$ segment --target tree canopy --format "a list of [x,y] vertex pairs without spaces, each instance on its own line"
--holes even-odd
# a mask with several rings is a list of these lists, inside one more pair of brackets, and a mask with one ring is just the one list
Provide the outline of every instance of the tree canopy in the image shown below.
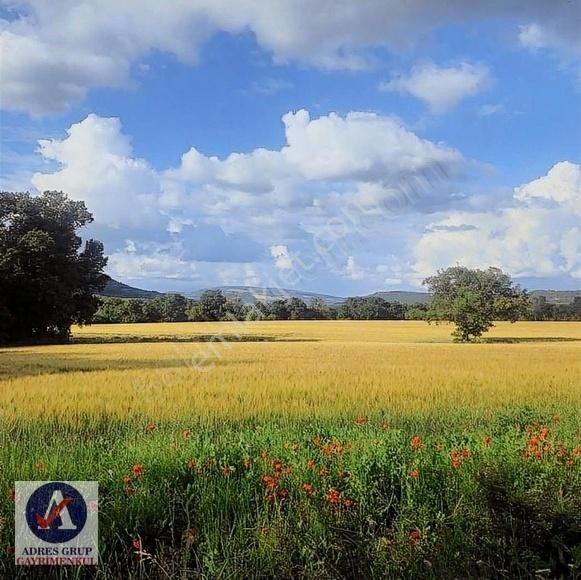
[[526,314],[530,307],[528,294],[518,285],[514,284],[510,277],[498,268],[491,267],[486,270],[472,269],[460,266],[455,266],[439,272],[423,281],[433,296],[426,317],[428,321],[449,321],[456,324],[456,329],[452,334],[457,342],[469,342],[477,339],[493,325],[493,321],[500,319],[514,322]]
[[89,323],[100,304],[95,294],[104,287],[106,280],[103,270],[106,263],[101,242],[90,239],[84,243],[76,232],[94,219],[83,202],[70,200],[64,193],[51,191],[38,196],[22,193],[0,192],[0,343],[14,342],[67,341],[70,335],[70,328],[73,323]]

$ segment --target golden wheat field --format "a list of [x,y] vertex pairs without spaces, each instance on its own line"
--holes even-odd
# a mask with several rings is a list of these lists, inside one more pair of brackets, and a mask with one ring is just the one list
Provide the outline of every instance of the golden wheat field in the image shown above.
[[[11,423],[53,416],[71,422],[88,417],[126,419],[130,417],[151,419],[282,418],[350,416],[382,409],[394,413],[436,413],[459,409],[487,414],[511,405],[554,406],[577,408],[581,405],[581,323],[498,323],[488,335],[491,343],[460,345],[450,343],[450,325],[428,325],[422,322],[292,321],[285,322],[98,325],[74,329],[75,339],[121,336],[242,336],[242,342],[184,342],[81,344],[8,349],[0,353],[0,372],[3,379],[0,394],[0,418]],[[245,341],[249,337],[262,337],[265,341]]]
[[421,322],[287,321],[283,322],[101,325],[74,329],[73,344],[0,349],[0,578],[17,577],[12,554],[14,481],[36,480],[99,481],[101,555],[98,578],[175,578],[529,578],[539,570],[578,572],[580,559],[576,551],[581,509],[581,323],[500,323],[478,344],[452,344],[449,325],[431,326]]

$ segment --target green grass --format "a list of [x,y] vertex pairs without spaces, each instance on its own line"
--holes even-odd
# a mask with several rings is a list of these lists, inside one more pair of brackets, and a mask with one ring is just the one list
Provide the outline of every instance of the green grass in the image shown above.
[[[211,424],[159,424],[148,434],[145,423],[87,420],[86,425],[64,428],[48,421],[42,425],[0,430],[0,485],[5,492],[0,504],[2,547],[12,545],[12,504],[6,493],[16,479],[97,479],[100,484],[100,517],[101,575],[110,578],[263,578],[306,577],[310,578],[531,577],[536,570],[579,571],[578,543],[580,539],[581,476],[574,448],[578,443],[576,415],[564,413],[558,420],[526,408],[498,413],[493,420],[453,412],[447,416],[384,416],[340,421],[227,422]],[[0,577],[92,577],[93,571],[58,570],[26,571],[14,567],[6,550],[0,562]],[[548,425],[551,451],[525,460],[523,454],[533,433]],[[449,453],[468,449],[471,455],[454,468]],[[270,491],[262,479],[274,475],[276,487]],[[131,541],[139,539],[146,554],[138,555]],[[340,492],[340,503],[330,503],[332,489]],[[423,447],[414,450],[410,441],[417,434]],[[143,465],[143,475],[135,476],[132,471],[135,464]],[[311,496],[302,488],[305,483],[315,487]],[[419,530],[420,540],[410,539],[411,530]],[[328,446],[330,442],[348,446],[344,449]]]

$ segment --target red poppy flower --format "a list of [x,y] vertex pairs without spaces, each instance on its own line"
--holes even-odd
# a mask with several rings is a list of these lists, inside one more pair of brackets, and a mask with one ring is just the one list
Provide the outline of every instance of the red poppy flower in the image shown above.
[[360,427],[364,426],[367,422],[368,420],[366,416],[360,415],[358,416],[357,416],[355,420],[355,424]]

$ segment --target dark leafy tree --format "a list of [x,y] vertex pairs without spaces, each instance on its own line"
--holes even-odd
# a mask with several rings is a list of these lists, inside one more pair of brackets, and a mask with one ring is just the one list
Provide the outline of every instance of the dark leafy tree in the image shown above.
[[244,320],[247,313],[247,309],[238,295],[237,296],[227,298],[224,308],[225,312],[225,317],[230,320],[237,320],[239,321]]
[[227,304],[227,299],[220,290],[207,290],[202,293],[198,303],[200,307],[201,316],[201,320],[210,321],[220,321],[225,317]]
[[179,294],[165,294],[162,296],[154,299],[155,305],[159,312],[160,320],[167,322],[179,322],[186,321],[188,318],[186,312],[189,306],[186,298]]
[[333,311],[321,297],[315,297],[311,299],[309,306],[309,310],[312,318],[314,319],[323,320],[332,318]]
[[514,284],[510,277],[499,269],[492,267],[486,270],[475,270],[460,266],[455,266],[439,272],[423,281],[433,295],[426,317],[427,321],[449,321],[455,323],[456,329],[452,334],[456,342],[469,342],[477,339],[492,326],[494,320],[508,320],[513,322],[526,315],[530,308],[529,298],[525,290]]
[[1,192],[0,197],[0,342],[29,342],[50,341],[65,342],[69,339],[71,324],[89,324],[99,304],[96,294],[104,287],[106,280],[103,270],[107,260],[103,253],[103,245],[94,239],[86,241],[83,250],[83,242],[76,232],[94,219],[82,202],[70,200],[63,192],[45,192],[39,196],[22,193]]
[[302,320],[311,317],[309,310],[305,301],[297,297],[291,297],[287,302],[288,313],[291,320]]
[[276,320],[289,320],[290,316],[289,306],[287,301],[282,299],[277,299],[268,304],[269,312],[269,318]]

